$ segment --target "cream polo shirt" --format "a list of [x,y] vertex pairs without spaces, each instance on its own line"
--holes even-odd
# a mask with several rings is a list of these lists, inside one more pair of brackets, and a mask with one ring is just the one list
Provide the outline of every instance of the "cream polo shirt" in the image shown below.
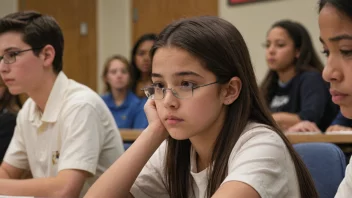
[[349,163],[346,168],[345,174],[345,178],[344,178],[339,186],[337,193],[335,196],[335,198],[348,198],[352,197],[352,162],[352,158],[351,156]]
[[5,156],[4,161],[13,166],[22,169],[30,169],[34,178],[55,177],[59,171],[67,169],[75,169],[87,171],[92,175],[87,179],[81,192],[81,196],[85,194],[88,189],[97,179],[124,151],[121,137],[113,117],[111,113],[99,95],[87,87],[72,80],[68,79],[64,73],[60,72],[57,77],[42,115],[33,99],[28,99],[19,113],[17,119],[17,125],[12,140]]
[[[300,194],[299,187],[294,164],[288,150],[280,136],[263,125],[251,123],[246,128],[232,150],[228,163],[228,174],[222,183],[223,184],[230,181],[238,181],[246,183],[255,189],[262,198],[299,198]],[[166,198],[170,197],[167,192],[165,187],[166,181],[164,174],[164,169],[166,142],[164,142],[153,155],[140,173],[131,189],[132,195],[136,198]],[[195,198],[205,198],[207,186],[207,169],[197,173],[196,166],[196,152],[191,148],[191,175],[193,179],[193,190],[195,193]]]

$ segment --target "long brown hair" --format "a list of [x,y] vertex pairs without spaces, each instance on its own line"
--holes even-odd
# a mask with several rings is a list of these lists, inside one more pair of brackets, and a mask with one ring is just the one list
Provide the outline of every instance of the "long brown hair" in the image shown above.
[[106,82],[106,77],[108,73],[110,66],[111,62],[114,60],[118,60],[125,64],[127,70],[130,76],[130,84],[131,82],[131,69],[130,65],[128,61],[124,56],[120,55],[114,55],[110,57],[105,61],[104,66],[102,78],[103,78],[105,85],[105,92],[111,92],[111,87],[107,81]]
[[[281,137],[286,145],[294,163],[299,184],[301,197],[306,198],[317,197],[317,193],[310,175],[304,164],[286,137],[279,129],[273,120],[269,111],[265,106],[258,88],[249,53],[246,45],[241,34],[233,25],[226,21],[217,17],[205,16],[179,20],[167,26],[160,34],[151,52],[152,57],[159,48],[167,46],[172,46],[180,48],[190,53],[196,57],[204,64],[205,68],[212,72],[217,78],[220,84],[226,84],[232,77],[237,76],[242,80],[242,90],[237,100],[227,107],[225,120],[222,129],[213,146],[213,151],[209,168],[209,176],[207,188],[207,197],[211,197],[215,192],[228,174],[228,163],[229,157],[241,133],[249,121],[253,121],[267,125]],[[192,182],[190,174],[190,152],[191,144],[190,140],[176,140],[169,137],[167,143],[165,170],[166,184],[168,192],[171,198],[185,198],[191,196]]]
[[[299,50],[299,57],[294,60],[295,68],[295,72],[298,74],[305,71],[316,71],[321,73],[324,67],[313,46],[309,33],[305,27],[300,23],[288,20],[283,20],[277,22],[273,24],[269,31],[274,28],[279,27],[285,29],[290,38],[293,40],[295,48]],[[265,99],[267,104],[269,104],[271,100],[274,95],[275,88],[277,85],[278,80],[278,76],[276,72],[272,70],[269,70],[264,79],[261,85],[260,89]]]

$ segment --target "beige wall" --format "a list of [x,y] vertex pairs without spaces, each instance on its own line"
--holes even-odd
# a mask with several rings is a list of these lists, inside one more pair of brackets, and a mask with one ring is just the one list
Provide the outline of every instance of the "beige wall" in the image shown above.
[[[258,80],[261,81],[267,69],[264,56],[264,49],[261,44],[265,42],[266,33],[271,24],[280,19],[291,19],[296,20],[304,24],[308,29],[311,34],[316,50],[320,51],[321,47],[318,39],[319,35],[319,31],[317,21],[317,0],[275,0],[264,2],[254,3],[236,6],[229,6],[226,0],[219,0],[219,16],[233,23],[240,31],[246,40],[253,62]],[[115,53],[121,54],[129,58],[131,49],[130,40],[131,42],[131,25],[130,0],[98,0],[98,5],[97,11],[98,31],[97,45],[98,47],[98,70],[97,74],[98,90],[101,93],[103,89],[103,83],[101,79],[101,74],[104,61],[107,57]],[[17,10],[17,0],[0,0],[1,4],[0,9],[0,17],[6,14]]]
[[104,87],[104,83],[102,81],[101,75],[105,59],[113,54],[119,54],[123,55],[128,58],[130,57],[131,45],[130,47],[131,35],[131,25],[130,21],[131,16],[130,11],[130,0],[98,0],[97,17],[97,23],[98,30],[97,34],[98,57],[97,59],[98,65],[97,79],[98,83],[98,92],[102,93]]
[[317,17],[318,19],[317,8],[317,0],[274,0],[266,2],[260,2],[235,6],[228,6],[227,0],[219,0],[219,16],[229,21],[237,27],[242,34],[248,46],[256,73],[258,81],[260,82],[264,76],[267,70],[267,66],[265,60],[265,49],[261,46],[265,41],[267,31],[274,22],[281,19],[288,19],[295,20],[302,23],[307,28],[310,33],[314,43],[316,50],[324,61],[323,56],[320,52],[322,48],[319,41],[319,31]]
[[18,6],[17,4],[17,0],[0,0],[0,17],[2,17],[10,13],[17,11]]

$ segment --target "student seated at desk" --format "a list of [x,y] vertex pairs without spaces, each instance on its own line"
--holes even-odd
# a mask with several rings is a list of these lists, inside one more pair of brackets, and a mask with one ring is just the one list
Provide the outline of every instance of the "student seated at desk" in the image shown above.
[[152,76],[153,86],[144,88],[145,94],[149,98],[145,108],[149,124],[133,144],[98,180],[87,193],[86,197],[101,197],[170,198],[191,197],[200,198],[211,197],[216,198],[239,197],[251,198],[268,197],[295,197],[310,198],[318,196],[309,173],[285,136],[277,127],[268,110],[262,102],[247,47],[240,32],[230,23],[217,17],[196,17],[176,21],[166,27],[161,33],[151,51],[152,63]]
[[[343,116],[341,112],[341,110],[336,117],[327,129],[326,132],[341,131],[352,131],[352,119],[349,119]],[[308,121],[302,121],[289,128],[286,132],[321,132],[320,130],[315,123]]]
[[119,128],[142,129],[147,128],[148,122],[143,108],[146,101],[144,98],[140,99],[132,92],[130,88],[131,76],[131,69],[128,60],[124,57],[120,55],[115,55],[109,58],[108,58],[105,64],[103,73],[103,77],[106,87],[107,94],[103,95],[102,97],[104,101],[112,113]]
[[[64,38],[61,30],[54,18],[31,11],[11,13],[0,19],[0,73],[11,94],[26,93],[29,97],[17,117],[17,123],[13,137],[0,168],[0,195],[47,197],[82,197],[87,190],[104,171],[123,153],[123,143],[113,117],[99,95],[87,87],[67,78],[62,69]],[[34,179],[19,180],[26,170],[30,170]]]
[[[332,96],[332,101],[340,106],[341,113],[347,118],[352,119],[352,42],[352,0],[320,0],[319,5],[319,17],[320,39],[323,46],[324,52],[327,58],[326,65],[323,72],[323,78],[330,83],[330,92]],[[345,178],[344,178],[339,187],[335,198],[351,198],[352,194],[352,157],[346,168]]]
[[315,51],[309,34],[305,27],[297,22],[287,20],[283,20],[275,23],[267,33],[266,48],[266,58],[269,70],[261,86],[261,90],[271,111],[273,117],[282,130],[286,130],[301,121],[310,121],[316,123],[321,130],[325,131],[338,112],[338,107],[329,100],[329,95],[328,84],[322,78],[321,73],[323,69],[323,65]]

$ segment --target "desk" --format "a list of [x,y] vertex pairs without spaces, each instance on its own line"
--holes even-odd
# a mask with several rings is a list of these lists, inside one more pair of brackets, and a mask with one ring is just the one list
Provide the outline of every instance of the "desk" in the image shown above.
[[121,136],[124,142],[132,142],[136,140],[140,134],[141,134],[142,130],[128,129],[119,129],[120,131]]
[[[352,134],[337,134],[339,133],[333,134],[328,134],[310,133],[292,133],[290,134],[286,134],[286,136],[290,141],[292,144],[308,142],[328,142],[336,144],[352,144]],[[132,142],[137,139],[140,134],[142,131],[141,130],[125,129],[120,129],[120,132],[122,137],[125,142]]]
[[294,133],[296,134],[286,134],[286,136],[292,144],[310,142],[327,142],[337,144],[352,144],[352,134],[327,134],[329,135],[323,134],[307,134],[301,133],[303,134]]

